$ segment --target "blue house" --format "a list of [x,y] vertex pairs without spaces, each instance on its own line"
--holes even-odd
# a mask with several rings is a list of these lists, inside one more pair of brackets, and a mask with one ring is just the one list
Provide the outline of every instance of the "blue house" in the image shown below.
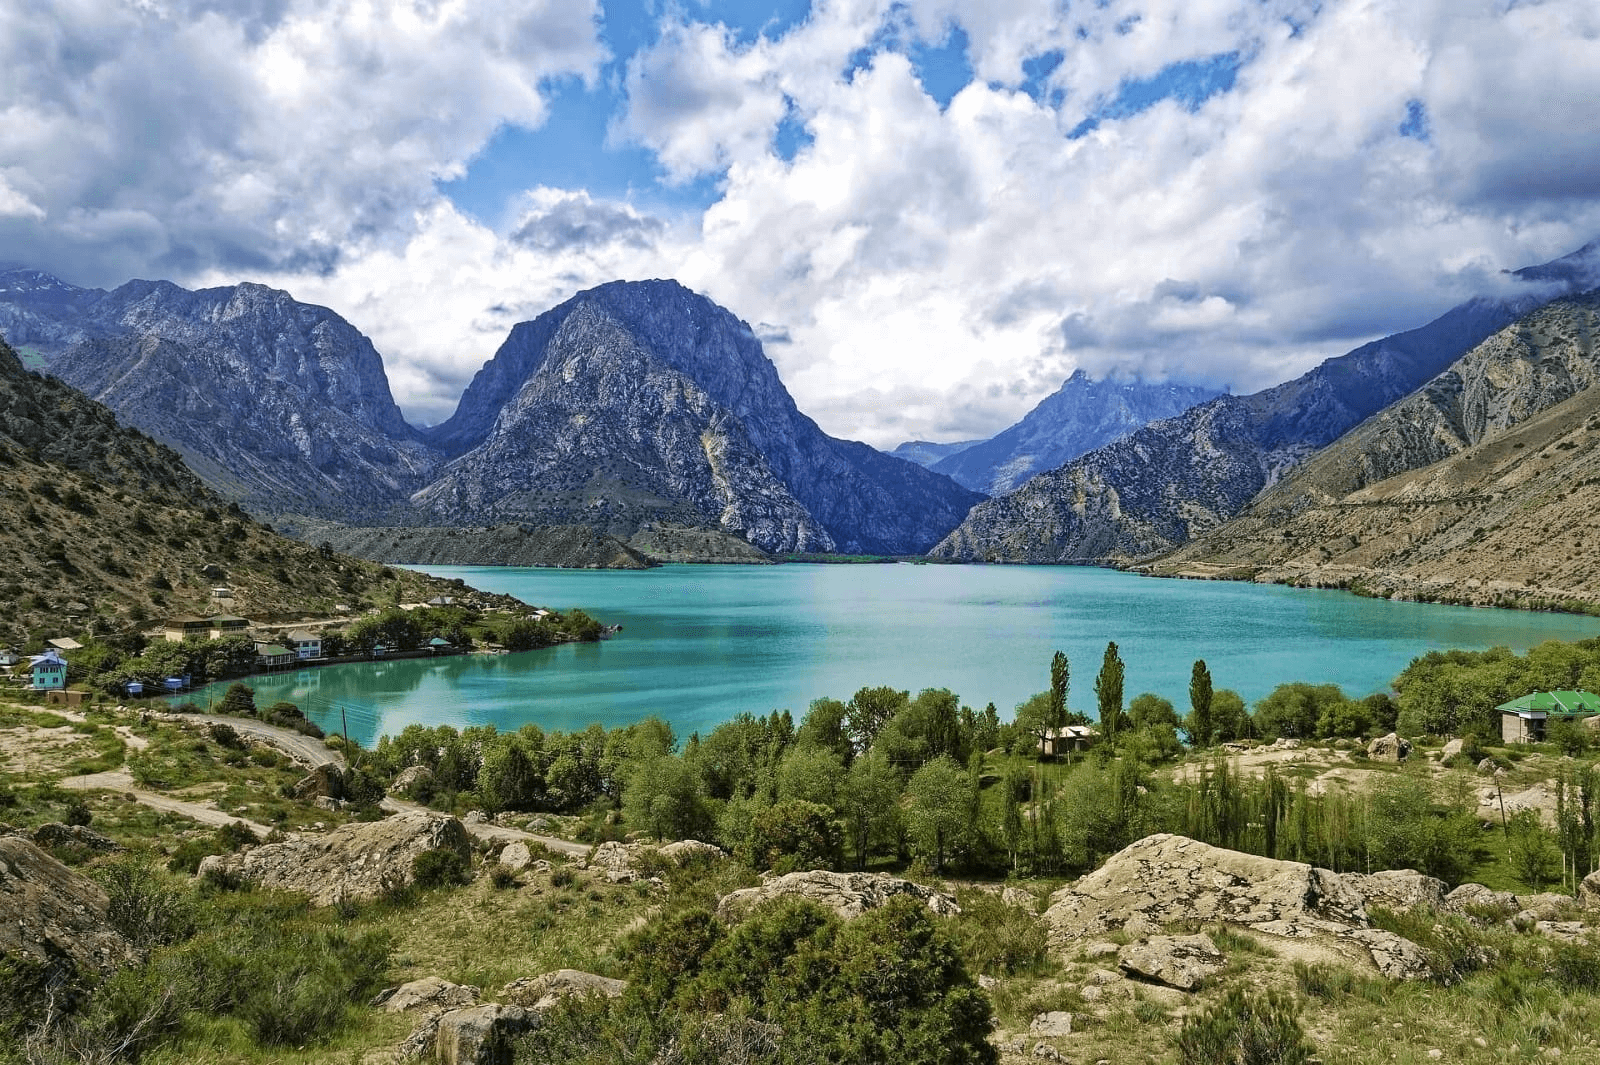
[[30,657],[30,663],[32,674],[31,690],[58,690],[66,688],[67,662],[56,650],[52,649],[40,655]]

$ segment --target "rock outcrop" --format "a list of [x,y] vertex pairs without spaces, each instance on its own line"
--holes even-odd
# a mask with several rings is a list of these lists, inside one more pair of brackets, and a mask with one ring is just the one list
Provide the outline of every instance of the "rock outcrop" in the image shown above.
[[1427,899],[1442,893],[1443,885],[1411,873],[1377,877],[1345,876],[1302,863],[1270,859],[1222,849],[1179,836],[1158,833],[1130,845],[1093,872],[1055,894],[1044,917],[1051,944],[1060,951],[1073,942],[1125,928],[1153,943],[1164,925],[1183,922],[1213,922],[1245,926],[1258,933],[1295,938],[1325,937],[1360,948],[1383,974],[1395,978],[1421,978],[1429,973],[1426,954],[1416,945],[1369,925],[1363,888],[1372,890],[1372,902],[1388,906],[1404,898]]
[[342,900],[372,898],[413,880],[413,860],[424,851],[447,847],[469,860],[471,853],[470,838],[459,820],[424,812],[407,812],[371,823],[351,822],[323,836],[301,836],[279,843],[262,845],[239,854],[210,856],[201,862],[198,875],[231,874],[265,887],[305,893],[315,905],[330,905]]
[[629,883],[641,878],[640,862],[650,855],[655,855],[678,864],[699,856],[723,857],[725,853],[713,845],[694,840],[684,840],[658,846],[646,843],[624,843],[612,840],[597,845],[588,858],[589,867],[599,871],[614,883]]
[[1187,992],[1195,991],[1225,966],[1225,958],[1208,936],[1198,934],[1183,936],[1154,935],[1128,945],[1119,953],[1119,967],[1129,975]]
[[565,998],[595,995],[610,998],[620,997],[627,988],[626,981],[601,976],[577,970],[561,969],[535,977],[520,978],[509,983],[502,989],[501,997],[504,1002],[539,1012],[552,1008]]
[[79,847],[99,853],[107,853],[121,849],[114,840],[85,826],[51,822],[37,826],[31,836],[33,842],[42,847]]
[[924,902],[933,913],[943,915],[959,914],[960,910],[953,897],[906,880],[879,873],[843,873],[820,870],[812,870],[765,877],[762,885],[733,892],[719,900],[716,916],[725,921],[737,921],[763,902],[779,898],[797,898],[808,899],[848,920],[883,905],[896,896],[909,895]]
[[133,945],[108,923],[108,897],[96,883],[46,854],[40,847],[17,835],[0,836],[0,954],[20,954],[50,964],[68,961],[82,973],[105,973],[135,960]]
[[1409,756],[1412,746],[1409,740],[1400,737],[1395,733],[1391,733],[1374,739],[1367,745],[1367,756],[1374,761],[1396,764],[1406,760]]
[[379,997],[377,1003],[385,1012],[441,1011],[477,1005],[481,998],[481,991],[474,986],[453,984],[434,975],[413,980]]

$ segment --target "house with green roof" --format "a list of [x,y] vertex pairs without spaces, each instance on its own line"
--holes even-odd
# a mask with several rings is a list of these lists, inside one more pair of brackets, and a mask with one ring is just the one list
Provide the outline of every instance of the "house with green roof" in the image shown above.
[[1580,720],[1600,724],[1600,695],[1583,691],[1563,690],[1550,692],[1536,692],[1502,704],[1496,709],[1501,713],[1502,735],[1505,742],[1539,742],[1545,739],[1549,722],[1553,720]]

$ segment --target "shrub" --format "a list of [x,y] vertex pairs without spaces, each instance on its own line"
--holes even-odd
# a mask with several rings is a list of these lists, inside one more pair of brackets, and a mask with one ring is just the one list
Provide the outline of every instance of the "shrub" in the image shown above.
[[101,879],[109,900],[107,915],[108,922],[138,948],[144,949],[177,941],[193,933],[195,921],[186,893],[167,887],[148,863],[132,858],[124,858],[105,867]]
[[1353,974],[1347,968],[1320,963],[1309,964],[1302,961],[1295,961],[1294,968],[1297,984],[1301,992],[1309,997],[1329,1001],[1349,993],[1354,983]]
[[961,896],[961,914],[952,925],[952,932],[964,958],[971,969],[991,976],[1007,976],[1042,972],[1046,961],[1046,943],[1042,925],[1035,916],[1018,907],[1006,903],[998,896],[986,891],[974,891]]
[[464,884],[470,880],[470,868],[467,859],[451,848],[434,848],[420,853],[414,858],[412,865],[413,879],[417,886],[428,889]]
[[517,876],[515,871],[505,865],[495,864],[490,871],[490,880],[493,887],[502,890],[514,887],[517,883]]
[[75,797],[67,803],[63,819],[68,826],[87,826],[91,824],[93,817],[92,813],[86,801],[79,797]]
[[1299,1022],[1298,1011],[1291,999],[1269,992],[1263,997],[1248,995],[1236,988],[1229,991],[1224,1001],[1209,1008],[1202,1014],[1188,1018],[1173,1041],[1182,1065],[1304,1065],[1311,1060],[1313,1050]]
[[575,880],[575,874],[571,869],[564,867],[559,867],[552,870],[550,877],[551,886],[559,888],[564,888],[573,884]]

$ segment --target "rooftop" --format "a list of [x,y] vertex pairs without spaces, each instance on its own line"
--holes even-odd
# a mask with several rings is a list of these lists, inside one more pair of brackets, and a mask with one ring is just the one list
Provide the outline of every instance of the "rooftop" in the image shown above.
[[1600,695],[1581,690],[1560,690],[1549,692],[1535,692],[1507,702],[1496,708],[1503,713],[1532,714],[1539,713],[1563,716],[1579,716],[1600,714]]

